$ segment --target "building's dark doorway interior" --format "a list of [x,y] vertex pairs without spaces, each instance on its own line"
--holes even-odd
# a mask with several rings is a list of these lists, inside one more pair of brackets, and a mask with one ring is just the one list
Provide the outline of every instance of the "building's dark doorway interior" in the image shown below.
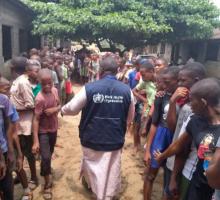
[[12,58],[12,48],[11,33],[11,27],[9,26],[2,25],[2,46],[4,61],[6,61]]

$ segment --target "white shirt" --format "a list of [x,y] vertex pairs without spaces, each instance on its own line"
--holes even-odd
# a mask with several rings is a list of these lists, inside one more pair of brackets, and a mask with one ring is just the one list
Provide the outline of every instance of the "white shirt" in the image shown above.
[[[192,178],[192,176],[196,168],[197,162],[198,162],[197,155],[197,151],[196,147],[194,143],[192,143],[191,148],[191,150],[185,163],[182,173],[188,180],[191,180]],[[184,133],[185,133],[187,125],[191,118],[191,116],[194,114],[190,114],[192,115],[188,116],[187,120],[183,122],[182,126],[180,130],[178,138]],[[167,163],[167,167],[172,171],[174,167],[175,157],[176,156],[171,156],[173,157],[170,157],[168,162]]]

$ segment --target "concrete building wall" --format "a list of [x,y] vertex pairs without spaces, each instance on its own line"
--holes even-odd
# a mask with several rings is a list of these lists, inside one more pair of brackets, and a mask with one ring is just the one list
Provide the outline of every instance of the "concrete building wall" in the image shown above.
[[189,58],[189,51],[188,44],[186,43],[181,43],[180,46],[179,52],[179,56],[183,57],[182,58],[183,63],[186,63]]
[[216,61],[217,62],[213,61],[207,61],[206,60],[205,65],[207,69],[208,76],[210,76],[220,78],[220,62]]
[[[161,43],[160,43],[156,45],[149,45],[144,48],[144,53],[147,54],[152,54],[157,55],[164,58],[169,62],[171,62],[172,46],[172,44],[168,43],[163,44]],[[164,48],[164,52],[161,51],[161,48]],[[164,45],[165,45],[165,48],[161,46]]]
[[165,49],[165,53],[163,57],[170,63],[171,62],[172,48],[172,44],[168,43],[166,43]]
[[[197,60],[205,65],[208,73],[208,76],[211,76],[220,78],[220,46],[219,44],[218,56],[216,61],[212,61],[208,60],[207,59],[206,55],[208,50],[207,46],[209,41],[200,41],[202,42],[198,44],[197,51]],[[190,46],[192,43],[188,41],[180,43],[180,47],[179,50],[178,55],[182,57],[183,64],[184,63],[186,63],[190,57]],[[171,44],[167,43],[166,43],[164,55],[160,55],[161,56],[162,56],[170,62],[171,61],[172,49],[173,48]],[[155,48],[152,48],[152,46],[148,46],[144,49],[146,49],[146,53],[149,54],[155,53],[151,51],[152,49],[155,51]],[[159,55],[160,52],[160,50],[161,44],[158,44],[156,54]]]
[[[24,31],[24,37],[26,34],[26,37],[29,30],[28,31],[32,18],[31,20],[31,15],[27,13],[27,11],[20,6],[15,5],[11,0],[0,0],[0,66],[2,66],[4,62],[2,46],[3,46],[2,35],[2,25],[10,26],[11,30],[11,38],[12,56],[16,56],[19,55],[20,51],[19,40],[19,31],[22,30]],[[27,48],[28,46],[27,44],[23,44],[22,46]],[[28,37],[25,41],[24,38],[22,42],[28,42]]]

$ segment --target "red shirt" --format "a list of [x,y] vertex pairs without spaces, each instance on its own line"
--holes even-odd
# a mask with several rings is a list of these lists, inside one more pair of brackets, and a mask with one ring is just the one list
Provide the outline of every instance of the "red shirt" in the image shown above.
[[43,93],[42,91],[37,94],[35,101],[35,114],[36,114],[40,115],[39,128],[39,133],[45,133],[52,132],[56,132],[58,128],[58,118],[57,114],[59,113],[56,113],[50,116],[47,116],[44,112],[46,109],[58,106],[60,101],[59,98],[58,94],[57,89],[53,87],[52,90],[52,92],[48,94]]

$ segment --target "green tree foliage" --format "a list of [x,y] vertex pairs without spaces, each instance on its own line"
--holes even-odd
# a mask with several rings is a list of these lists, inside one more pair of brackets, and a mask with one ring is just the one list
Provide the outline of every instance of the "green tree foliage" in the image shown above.
[[52,0],[48,1],[44,0],[22,0],[37,13],[36,18],[33,23],[34,25],[34,33],[51,35],[59,37],[64,37],[76,40],[81,39],[91,42],[95,41],[97,42],[104,39],[109,41],[110,45],[117,43],[122,44],[129,48],[159,41],[169,41],[174,42],[183,39],[201,39],[210,37],[214,28],[219,27],[219,10],[208,0]]

